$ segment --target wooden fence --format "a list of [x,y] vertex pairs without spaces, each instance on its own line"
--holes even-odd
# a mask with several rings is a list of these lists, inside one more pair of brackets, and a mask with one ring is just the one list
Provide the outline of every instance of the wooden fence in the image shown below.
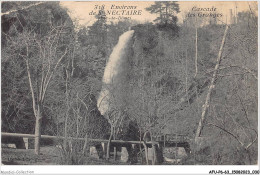
[[[16,137],[29,138],[34,139],[35,137],[35,135],[31,134],[14,133],[12,133],[2,132],[1,134],[2,138],[4,136],[12,137]],[[98,142],[108,142],[109,140],[100,139],[84,138],[68,137],[66,138],[69,140],[80,140],[85,141],[85,140],[89,141]],[[143,144],[143,142],[141,141],[132,141],[116,140],[111,140],[111,143],[115,143],[132,144]],[[41,135],[41,138],[46,139],[60,140],[64,140],[65,138],[66,137],[60,136],[53,136],[45,135]],[[158,142],[146,142],[146,144],[158,144]]]

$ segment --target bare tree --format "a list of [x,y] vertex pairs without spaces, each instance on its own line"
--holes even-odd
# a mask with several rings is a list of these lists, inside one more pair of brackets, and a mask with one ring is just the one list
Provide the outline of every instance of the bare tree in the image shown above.
[[201,118],[196,132],[195,139],[199,137],[201,133],[202,127],[203,129],[203,124],[205,119],[206,113],[209,106],[209,104],[211,93],[214,87],[214,85],[216,78],[217,74],[220,64],[222,58],[222,54],[225,42],[226,37],[228,30],[228,25],[226,25],[226,27],[222,41],[218,55],[217,61],[212,78],[210,83],[209,88],[206,99],[205,104],[203,106]]
[[[35,153],[39,155],[40,151],[41,122],[43,117],[44,105],[46,98],[46,94],[48,91],[54,75],[58,70],[60,63],[66,58],[69,51],[70,42],[66,39],[70,38],[73,30],[72,22],[70,20],[62,21],[58,24],[54,22],[50,15],[46,17],[43,21],[45,28],[43,29],[35,24],[29,19],[26,23],[22,22],[20,17],[16,14],[20,11],[12,11],[17,17],[17,25],[16,23],[11,26],[14,30],[14,37],[7,37],[7,40],[10,40],[11,45],[15,48],[13,53],[16,54],[18,59],[23,59],[26,72],[27,76],[27,79],[31,96],[31,102],[32,106],[33,114],[35,118]],[[32,14],[36,12],[38,5],[42,3],[28,5]],[[48,9],[48,7],[44,6],[41,10]],[[24,18],[29,18],[28,15],[24,15]],[[22,29],[18,30],[18,25]],[[35,18],[39,17],[35,14]],[[61,12],[64,16],[64,11]],[[25,13],[22,10],[21,13]],[[8,15],[8,13],[3,15]]]

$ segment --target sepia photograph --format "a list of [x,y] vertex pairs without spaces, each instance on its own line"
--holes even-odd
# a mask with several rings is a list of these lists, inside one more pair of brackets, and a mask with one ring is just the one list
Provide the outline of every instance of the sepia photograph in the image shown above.
[[[3,171],[4,167],[14,167],[18,165],[85,165],[105,165],[135,167],[131,165],[143,165],[138,167],[181,167],[185,165],[203,167],[207,165],[236,165],[236,168],[226,170],[225,174],[259,174],[259,168],[251,169],[238,169],[244,165],[258,165],[258,1],[253,1],[1,1],[1,8],[1,174],[38,174],[34,171]],[[220,168],[216,167],[208,174],[217,174]]]

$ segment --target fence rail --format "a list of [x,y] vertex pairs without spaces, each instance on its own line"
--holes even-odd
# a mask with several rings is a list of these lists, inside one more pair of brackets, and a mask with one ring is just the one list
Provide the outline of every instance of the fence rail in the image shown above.
[[[162,140],[150,141],[146,142],[142,141],[133,141],[115,140],[111,140],[111,143],[120,144],[144,144],[149,145],[162,143]],[[2,132],[1,134],[2,138],[3,136],[12,137],[16,137],[29,138],[34,139],[36,135],[32,134],[12,133]],[[68,137],[66,138],[69,140],[77,140],[95,142],[105,142],[103,143],[109,142],[109,140],[101,139],[84,138]],[[167,140],[165,140],[166,142],[173,143],[179,143],[186,142],[189,140],[181,135],[180,134],[180,138],[178,140],[172,139],[174,140],[170,139],[169,135]],[[64,140],[65,138],[66,137],[60,136],[55,136],[45,135],[41,135],[41,138],[45,139],[60,140]]]
[[[34,134],[30,134],[14,133],[10,133],[2,132],[1,134],[2,138],[3,136],[14,137],[19,137],[35,139],[35,135]],[[85,141],[85,140],[89,141],[98,142],[108,142],[109,140],[100,139],[84,138],[68,137],[66,138],[69,140],[80,140]],[[132,141],[116,140],[111,140],[111,143],[121,143],[138,144],[143,144],[143,141]],[[55,136],[45,135],[41,135],[41,138],[57,140],[64,140],[65,138],[66,137],[60,136]],[[146,142],[146,144],[158,144],[158,142]]]

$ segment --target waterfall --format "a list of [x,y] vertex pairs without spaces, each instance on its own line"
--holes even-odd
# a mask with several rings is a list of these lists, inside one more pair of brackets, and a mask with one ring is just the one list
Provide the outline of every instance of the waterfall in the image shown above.
[[109,108],[111,101],[112,91],[115,92],[116,87],[118,87],[120,83],[120,82],[124,77],[127,67],[128,52],[130,45],[129,47],[129,43],[134,33],[133,29],[122,34],[119,38],[119,40],[117,44],[113,49],[106,66],[104,72],[102,86],[102,88],[98,98],[97,103],[98,108],[102,115],[104,115],[109,109]]

